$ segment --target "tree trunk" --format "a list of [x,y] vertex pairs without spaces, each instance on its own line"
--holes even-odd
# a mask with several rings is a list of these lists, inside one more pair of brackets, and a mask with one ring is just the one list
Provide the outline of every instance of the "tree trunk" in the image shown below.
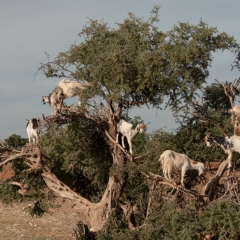
[[219,182],[220,179],[224,173],[226,169],[229,164],[229,160],[225,160],[219,165],[218,170],[214,178],[210,179],[209,181],[203,189],[202,193],[203,195],[207,195],[209,197],[204,197],[205,202],[211,201],[215,198],[217,190],[217,186]]
[[[116,208],[123,189],[127,180],[119,174],[114,175],[109,177],[108,183],[105,190],[100,202],[96,203],[93,203],[71,190],[70,188],[58,179],[41,158],[41,153],[39,148],[35,148],[34,153],[26,155],[31,167],[35,169],[38,168],[42,168],[42,176],[48,187],[52,190],[58,195],[64,198],[70,199],[75,205],[79,209],[80,213],[79,219],[84,225],[88,226],[90,231],[95,232],[101,230],[106,222],[108,221],[110,215]],[[116,123],[109,123],[108,128],[103,131],[105,133],[106,141],[109,146],[111,154],[113,159],[113,163],[115,163],[119,165],[123,165],[126,160],[126,154],[128,153],[123,153],[121,146],[116,145],[115,141],[116,133]]]
[[116,193],[116,182],[114,177],[110,177],[105,191],[100,202],[98,203],[93,203],[71,190],[68,186],[63,183],[53,174],[49,168],[45,165],[43,166],[44,172],[41,174],[48,187],[52,190],[58,195],[64,198],[70,199],[80,212],[79,219],[84,225],[87,225],[90,230],[94,232],[101,230],[108,219],[111,213],[116,207],[117,204],[116,199],[117,194]]

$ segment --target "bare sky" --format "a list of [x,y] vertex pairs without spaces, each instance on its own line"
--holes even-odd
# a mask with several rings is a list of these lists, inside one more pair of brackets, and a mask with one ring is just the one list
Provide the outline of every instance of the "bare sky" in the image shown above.
[[[67,51],[71,44],[80,40],[78,34],[84,25],[88,22],[88,18],[98,20],[102,19],[112,28],[117,28],[116,23],[121,23],[127,16],[127,12],[132,12],[138,17],[142,17],[147,20],[154,4],[161,6],[159,14],[161,21],[157,24],[160,30],[167,31],[180,22],[188,22],[192,24],[198,24],[201,19],[212,27],[217,27],[220,32],[224,31],[240,42],[239,24],[240,20],[239,14],[240,2],[236,0],[203,0],[199,1],[187,0],[100,0],[0,0],[0,80],[1,84],[0,105],[0,139],[4,140],[14,133],[26,137],[26,119],[50,115],[50,106],[41,104],[41,97],[50,93],[58,83],[53,79],[46,79],[44,75],[38,74],[36,80],[34,77],[40,62],[46,62],[45,51],[53,58],[61,51]],[[144,121],[148,123],[148,132],[166,126],[165,131],[173,131],[177,126],[171,112],[141,108],[130,113],[131,118],[135,115],[141,116]],[[239,71],[231,71],[231,64],[234,59],[234,55],[227,53],[216,53],[207,83],[212,83],[216,79],[224,81],[231,81],[239,77]]]

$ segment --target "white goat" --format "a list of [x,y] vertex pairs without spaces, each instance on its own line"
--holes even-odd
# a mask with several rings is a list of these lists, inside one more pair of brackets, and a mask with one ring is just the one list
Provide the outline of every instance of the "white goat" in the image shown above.
[[126,137],[129,145],[130,152],[132,155],[132,141],[134,137],[135,137],[137,133],[141,133],[140,134],[144,131],[145,125],[142,123],[136,124],[138,125],[134,128],[132,124],[123,119],[122,119],[118,122],[117,127],[117,132],[116,139],[116,143],[118,143],[118,137],[120,132],[122,135],[122,145],[125,149],[124,139],[124,135]]
[[36,143],[38,143],[38,136],[40,132],[39,129],[40,124],[38,123],[40,123],[40,119],[38,118],[33,118],[30,120],[27,119],[28,122],[26,126],[27,134],[28,134],[29,144],[31,144],[31,142]]
[[78,105],[81,106],[82,95],[82,91],[89,85],[88,83],[78,82],[64,79],[58,82],[58,86],[63,90],[63,99],[68,98],[75,97],[73,96],[78,96],[79,98],[79,100]]
[[207,146],[210,147],[212,146],[213,142],[214,142],[221,147],[228,156],[227,159],[229,162],[228,168],[231,168],[232,166],[232,157],[234,152],[240,153],[240,136],[235,136],[228,137],[216,136],[209,133],[204,137],[204,141],[205,141]]
[[[58,86],[52,91],[50,95],[42,97],[42,101],[45,105],[45,103],[49,103],[51,107],[52,113],[52,115],[56,115],[57,111],[57,110],[63,106],[63,100],[67,98],[70,98],[75,96],[79,96],[79,100],[78,105],[81,106],[82,94],[83,88],[84,90],[89,84],[81,82],[72,81],[70,80],[62,79],[62,80],[58,82]],[[58,105],[59,103],[59,107],[58,109]]]
[[171,174],[174,168],[180,170],[181,172],[181,184],[184,185],[183,180],[184,182],[184,177],[187,171],[190,170],[194,169],[198,170],[199,174],[199,176],[204,173],[205,169],[205,167],[203,163],[202,162],[198,162],[190,159],[187,155],[178,153],[171,150],[167,150],[163,152],[159,159],[160,163],[161,161],[163,172],[163,174],[165,178],[171,180]]
[[[52,115],[56,115],[58,110],[63,104],[63,90],[59,87],[57,86],[48,96],[44,96],[42,97],[42,101],[44,104],[49,103],[49,104],[51,107]],[[58,106],[59,104],[59,108]]]

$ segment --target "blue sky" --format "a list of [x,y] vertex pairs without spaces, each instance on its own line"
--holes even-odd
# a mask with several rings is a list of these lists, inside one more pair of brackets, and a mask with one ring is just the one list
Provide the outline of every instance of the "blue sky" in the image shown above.
[[[4,140],[14,133],[26,137],[26,119],[50,115],[50,106],[41,104],[41,97],[50,93],[58,83],[56,79],[46,79],[44,75],[38,74],[36,80],[34,77],[40,62],[47,62],[45,51],[53,58],[61,51],[67,51],[71,44],[80,40],[78,34],[84,25],[88,22],[88,18],[92,19],[103,20],[112,28],[117,28],[116,23],[121,23],[127,16],[127,12],[132,12],[138,17],[142,17],[147,20],[154,4],[161,6],[159,13],[160,21],[157,26],[162,31],[167,31],[180,22],[187,22],[197,25],[201,19],[212,27],[217,27],[220,32],[226,32],[240,42],[240,34],[239,27],[240,19],[239,14],[240,2],[236,0],[204,0],[200,1],[188,0],[100,0],[34,0],[0,0],[0,80],[1,84],[0,105],[0,139]],[[143,108],[130,112],[130,116],[139,115],[146,123],[151,122],[148,126],[148,132],[161,128],[167,131],[173,131],[178,126],[170,111],[164,110],[158,110]],[[227,52],[215,54],[207,84],[213,83],[215,79],[226,81],[232,81],[240,76],[238,70],[231,71],[231,64],[235,57]],[[70,101],[77,102],[77,98]]]

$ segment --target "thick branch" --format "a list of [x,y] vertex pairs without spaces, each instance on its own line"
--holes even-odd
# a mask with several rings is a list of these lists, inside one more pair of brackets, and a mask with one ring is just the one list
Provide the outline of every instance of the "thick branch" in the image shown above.
[[154,180],[152,186],[150,188],[149,195],[148,206],[147,207],[146,218],[148,218],[150,214],[150,209],[153,197],[153,193],[156,187],[156,184],[157,180]]
[[113,116],[114,116],[114,112],[113,103],[111,99],[108,104],[110,110],[110,114]]
[[59,180],[51,171],[46,165],[43,166],[44,172],[41,174],[46,183],[49,188],[59,195],[64,198],[67,198],[71,200],[77,201],[77,202],[82,204],[82,207],[87,208],[91,207],[93,205],[91,202],[84,198],[79,195],[73,191],[66,185]]
[[130,154],[118,143],[116,143],[116,142],[110,135],[106,129],[105,128],[104,132],[110,141],[118,146],[122,151],[123,152],[124,152],[126,156],[129,160],[131,163],[133,161],[133,157],[130,155],[132,154]]
[[224,91],[224,92],[229,99],[232,109],[234,106],[234,101],[236,96],[240,94],[240,90],[239,86],[240,82],[240,78],[237,79],[235,79],[233,83],[229,86],[225,85],[222,81],[221,83],[223,87]]
[[20,153],[15,155],[14,155],[8,158],[0,163],[0,167],[4,165],[10,161],[20,158],[24,157],[25,156],[27,155],[25,154]]
[[121,117],[122,111],[122,103],[119,103],[118,106],[118,108],[115,114],[115,115],[119,120],[120,115]]
[[202,195],[206,195],[205,201],[210,201],[214,200],[215,197],[217,192],[217,186],[219,182],[220,179],[224,173],[226,169],[229,164],[229,160],[225,160],[219,165],[218,170],[214,178],[210,179],[210,180],[203,189],[202,193],[204,194]]
[[101,104],[100,102],[100,106],[104,111],[108,119],[110,117],[107,109],[102,102]]
[[125,204],[119,204],[119,205],[122,209],[124,213],[126,220],[127,220],[129,229],[132,230],[136,229],[133,223],[133,219],[132,218],[134,217],[132,217],[134,213],[135,211],[136,213],[136,208],[135,204],[133,207],[131,204],[127,203],[128,204],[123,205]]

